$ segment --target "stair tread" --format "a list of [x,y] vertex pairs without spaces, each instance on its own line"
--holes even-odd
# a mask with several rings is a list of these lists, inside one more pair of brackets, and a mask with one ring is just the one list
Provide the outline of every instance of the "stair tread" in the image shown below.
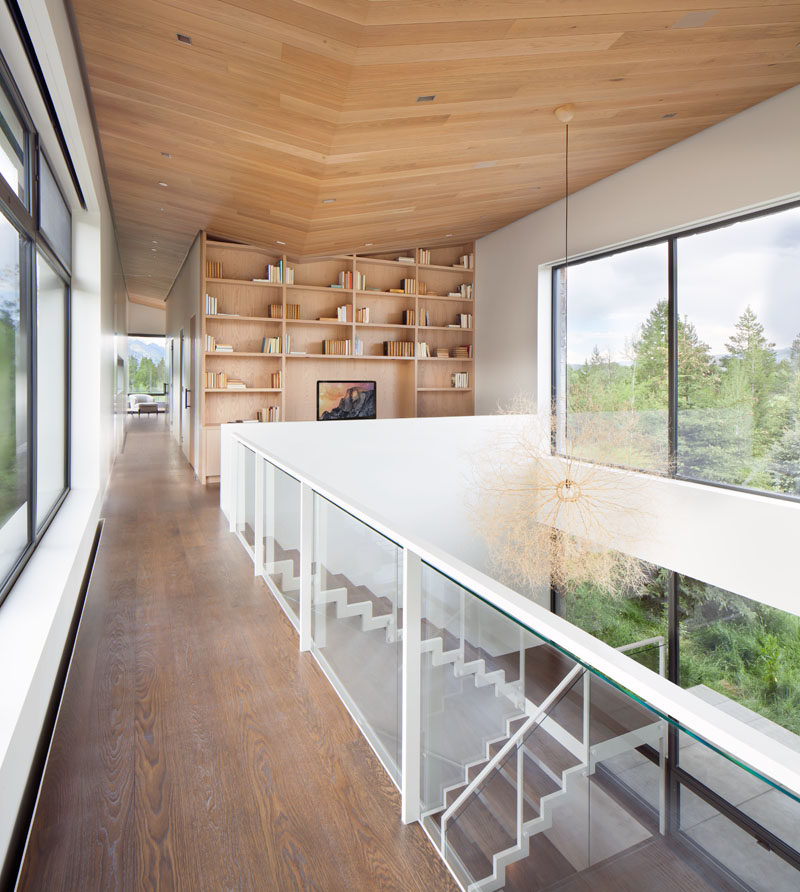
[[516,837],[502,826],[490,809],[480,798],[473,797],[466,808],[461,811],[458,816],[450,821],[447,828],[447,843],[456,853],[474,880],[479,880],[491,875],[493,868],[493,857],[497,852],[505,850],[514,844]]

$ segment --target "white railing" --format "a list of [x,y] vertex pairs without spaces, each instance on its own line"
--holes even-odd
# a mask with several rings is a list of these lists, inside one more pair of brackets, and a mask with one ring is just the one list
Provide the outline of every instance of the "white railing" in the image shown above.
[[[255,573],[262,575],[278,597],[279,593],[264,569],[264,535],[270,529],[263,489],[274,466],[299,482],[300,566],[299,615],[290,617],[298,628],[301,651],[311,651],[329,673],[314,637],[315,597],[319,598],[319,567],[314,567],[315,500],[323,499],[395,544],[403,560],[399,597],[404,615],[397,645],[400,655],[401,687],[399,733],[401,741],[399,766],[388,766],[385,746],[376,737],[364,715],[337,678],[329,677],[402,794],[402,820],[407,823],[422,820],[423,728],[423,566],[428,566],[460,587],[460,609],[452,636],[458,643],[449,657],[455,664],[454,671],[469,665],[464,662],[469,633],[465,626],[465,604],[482,602],[518,628],[520,641],[529,632],[573,659],[578,664],[530,717],[441,816],[441,848],[446,855],[446,826],[456,812],[538,720],[542,720],[557,694],[586,667],[583,701],[584,765],[592,772],[588,727],[591,710],[589,683],[592,672],[604,677],[623,691],[629,691],[654,713],[654,723],[668,717],[735,762],[739,762],[800,802],[800,768],[795,751],[713,708],[665,679],[666,640],[660,635],[614,649],[435,546],[393,530],[389,519],[354,503],[326,480],[316,479],[274,455],[238,429],[223,427],[221,503],[231,525],[253,558]],[[248,504],[256,506],[252,549],[243,533],[243,512],[246,499],[243,468],[244,448],[255,453],[257,494]],[[658,675],[623,654],[650,645],[659,647]],[[661,783],[660,798],[661,828],[664,832],[664,734],[660,738]],[[525,677],[525,647],[519,643],[520,682]],[[477,688],[482,673],[467,669],[475,674]]]

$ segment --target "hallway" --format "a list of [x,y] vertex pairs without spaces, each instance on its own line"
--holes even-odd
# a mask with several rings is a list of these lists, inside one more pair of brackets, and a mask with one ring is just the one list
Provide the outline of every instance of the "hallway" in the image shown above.
[[200,487],[162,421],[146,417],[129,419],[125,450],[117,459],[102,514],[105,522],[18,888],[25,890],[166,889],[318,890],[324,892],[389,889],[446,892],[457,888],[419,826],[401,825],[399,795],[311,656],[298,653],[296,634],[226,524],[218,506],[218,489]]

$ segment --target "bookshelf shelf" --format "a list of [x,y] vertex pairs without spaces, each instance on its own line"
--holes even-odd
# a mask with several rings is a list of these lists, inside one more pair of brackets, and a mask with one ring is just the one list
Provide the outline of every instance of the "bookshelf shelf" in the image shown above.
[[204,393],[221,393],[233,395],[244,393],[282,393],[282,388],[254,388],[248,387],[246,388],[204,388]]
[[352,294],[353,289],[346,288],[330,285],[321,285],[295,284],[285,286],[288,291],[306,291],[331,293]]
[[[473,414],[473,396],[451,399],[448,392],[472,393],[472,387],[452,388],[451,379],[472,385],[472,357],[414,356],[423,342],[429,352],[463,350],[473,345],[474,328],[448,327],[463,314],[474,314],[474,269],[453,265],[475,249],[471,243],[421,249],[416,247],[369,256],[354,254],[320,257],[300,262],[267,248],[219,241],[202,235],[201,273],[214,273],[201,277],[199,350],[202,384],[245,382],[246,388],[203,387],[198,395],[201,427],[198,470],[203,483],[219,476],[220,425],[259,417],[274,420],[315,420],[317,380],[376,380],[379,418]],[[329,349],[360,350],[359,354],[322,352],[324,342]],[[405,324],[404,319],[427,319],[434,325]],[[254,282],[253,278],[280,278],[290,283]],[[343,305],[353,321],[338,320]],[[271,340],[280,353],[262,352]],[[232,351],[212,350],[217,343],[234,347]],[[385,352],[411,352],[411,356],[386,356]],[[398,256],[414,257],[414,262],[397,261]],[[363,310],[369,322],[358,322]]]
[[279,358],[283,354],[275,353],[254,352],[234,351],[206,351],[204,356],[217,358],[222,357],[253,357],[273,359],[274,358]]
[[210,284],[221,285],[225,285],[248,286],[264,288],[283,288],[281,283],[258,282],[247,279],[219,278],[207,278],[206,282]]
[[251,316],[227,314],[206,314],[206,321],[229,321],[240,322],[244,321],[264,323],[276,323],[280,324],[283,320],[261,316]]
[[427,270],[449,272],[472,276],[474,272],[474,269],[458,266],[449,266],[429,264],[418,264],[419,270]]

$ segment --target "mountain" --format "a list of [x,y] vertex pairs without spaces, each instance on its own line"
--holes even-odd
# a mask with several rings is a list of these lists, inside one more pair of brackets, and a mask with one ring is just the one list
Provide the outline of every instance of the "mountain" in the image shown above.
[[165,351],[163,345],[148,343],[138,339],[133,339],[128,341],[128,352],[130,357],[134,357],[140,362],[145,356],[157,365],[161,361],[165,361]]

